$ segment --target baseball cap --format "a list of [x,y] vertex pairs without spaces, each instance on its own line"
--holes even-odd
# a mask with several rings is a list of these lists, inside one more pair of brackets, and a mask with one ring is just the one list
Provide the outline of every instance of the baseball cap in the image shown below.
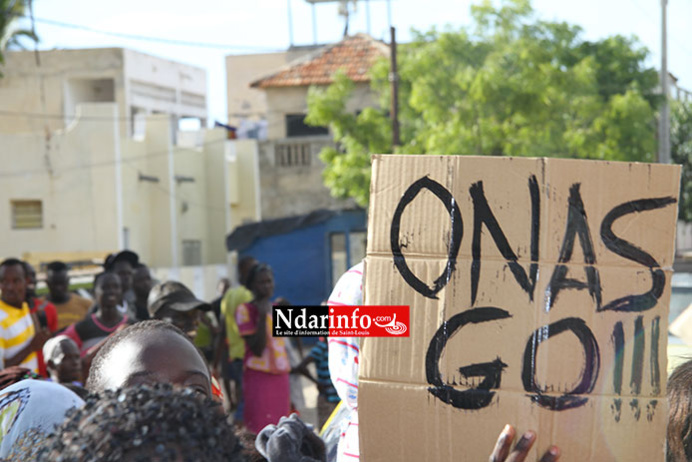
[[197,299],[194,295],[186,286],[179,282],[175,281],[167,281],[158,284],[151,289],[148,299],[148,310],[152,319],[158,311],[165,307],[172,309],[176,311],[185,312],[195,309],[200,309],[207,312],[212,306],[208,303]]

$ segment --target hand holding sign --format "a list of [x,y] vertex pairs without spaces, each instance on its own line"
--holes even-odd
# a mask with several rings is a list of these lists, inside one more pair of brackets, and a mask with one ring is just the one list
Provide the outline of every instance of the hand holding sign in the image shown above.
[[[495,447],[489,459],[489,462],[524,462],[536,439],[536,434],[532,431],[526,432],[519,440],[512,451],[511,446],[516,434],[514,427],[510,425],[506,425],[499,437]],[[552,445],[545,453],[538,462],[556,462],[559,460],[561,453],[558,447]]]

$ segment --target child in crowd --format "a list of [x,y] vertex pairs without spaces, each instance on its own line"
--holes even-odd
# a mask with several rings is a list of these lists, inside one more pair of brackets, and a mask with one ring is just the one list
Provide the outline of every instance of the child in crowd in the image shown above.
[[135,300],[134,304],[136,317],[137,321],[141,321],[151,319],[147,307],[147,303],[148,297],[153,286],[150,270],[146,265],[140,262],[134,269],[132,277],[132,288],[135,295]]
[[91,305],[91,301],[70,292],[69,289],[70,284],[69,269],[66,263],[59,261],[53,261],[47,265],[46,272],[46,282],[49,292],[45,297],[45,301],[52,303],[55,307],[57,311],[57,330],[62,330],[70,325],[79,321],[86,316]]
[[81,355],[78,347],[72,339],[64,335],[59,335],[48,340],[44,345],[43,352],[50,380],[67,387],[82,397],[86,395],[86,391],[83,387],[83,375]]
[[235,314],[239,331],[246,344],[243,378],[244,402],[244,423],[251,432],[257,433],[268,424],[277,424],[281,416],[287,416],[290,412],[290,396],[289,373],[290,367],[283,338],[272,337],[272,306],[271,299],[274,289],[273,275],[270,267],[264,264],[258,264],[251,269],[246,284],[253,294],[253,300],[238,307]]
[[83,361],[84,375],[87,375],[92,359],[107,337],[130,323],[128,316],[121,314],[118,308],[122,295],[120,279],[115,273],[102,273],[96,276],[94,284],[95,302],[95,309],[82,320],[70,326],[63,333],[73,340],[79,348]]

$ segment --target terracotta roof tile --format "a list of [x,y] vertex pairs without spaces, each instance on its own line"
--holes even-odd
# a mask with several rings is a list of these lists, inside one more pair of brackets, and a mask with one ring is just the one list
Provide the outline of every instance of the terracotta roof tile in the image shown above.
[[251,83],[251,87],[258,88],[318,85],[325,85],[333,82],[332,76],[341,68],[349,78],[356,82],[365,82],[369,81],[368,71],[377,59],[383,56],[388,56],[388,47],[383,43],[365,34],[358,34],[354,36],[346,37],[338,43],[321,48],[314,53],[291,63],[286,67],[271,75]]

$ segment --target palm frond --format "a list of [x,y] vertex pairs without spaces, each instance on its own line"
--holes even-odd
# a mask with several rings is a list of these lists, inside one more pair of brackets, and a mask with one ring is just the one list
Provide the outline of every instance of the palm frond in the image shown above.
[[25,50],[28,48],[21,42],[21,38],[28,38],[34,42],[38,42],[41,40],[39,38],[33,31],[25,29],[21,29],[12,32],[7,39],[5,46],[5,50]]

